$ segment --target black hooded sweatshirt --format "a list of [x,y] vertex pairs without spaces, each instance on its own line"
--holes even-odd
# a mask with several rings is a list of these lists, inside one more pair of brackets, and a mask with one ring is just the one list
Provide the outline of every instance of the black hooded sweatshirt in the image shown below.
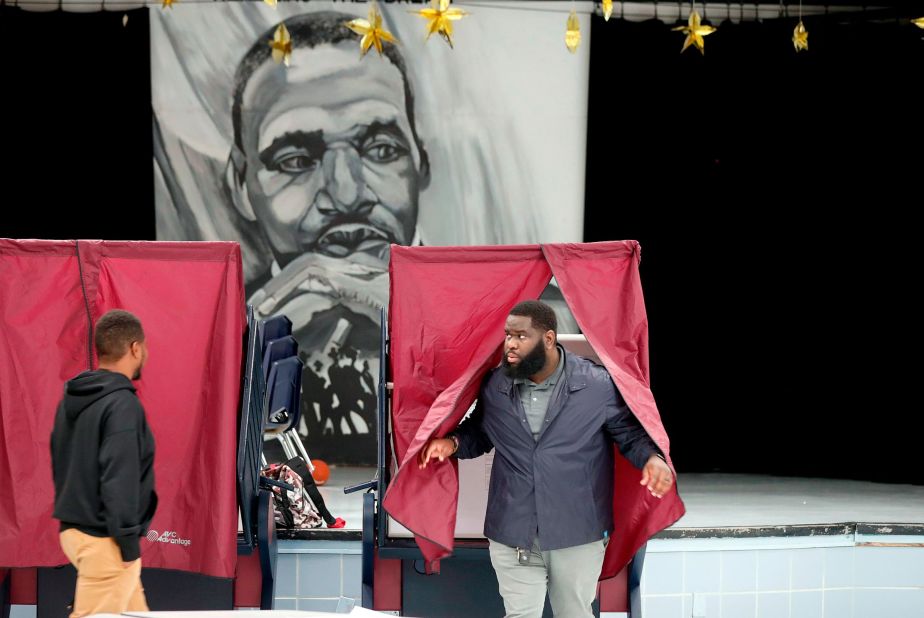
[[83,372],[66,383],[64,397],[57,410],[51,441],[52,462],[55,490],[54,517],[61,521],[61,530],[75,528],[92,536],[113,538],[119,546],[123,561],[132,561],[140,557],[140,537],[145,535],[156,508],[157,498],[154,488],[154,440],[132,383],[125,375],[105,370]]

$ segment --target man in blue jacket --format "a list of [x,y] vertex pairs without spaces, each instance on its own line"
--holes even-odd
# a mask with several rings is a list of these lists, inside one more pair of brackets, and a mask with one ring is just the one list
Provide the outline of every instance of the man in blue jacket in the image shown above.
[[605,368],[567,352],[557,342],[557,319],[551,307],[539,301],[524,301],[513,307],[506,321],[503,366],[490,372],[483,381],[475,411],[448,436],[431,440],[421,451],[419,466],[424,469],[432,458],[475,458],[495,448],[484,531],[508,617],[540,617],[547,591],[556,617],[590,617],[608,536],[613,527],[613,442],[632,464],[643,471],[642,482],[657,499],[663,496],[673,483],[673,474],[657,447],[629,409]]
[[154,488],[154,439],[133,384],[139,378],[147,357],[147,348],[140,320],[127,311],[112,310],[96,323],[95,340],[99,369],[82,373],[66,383],[64,396],[57,410],[51,444],[55,498],[53,516],[60,521],[60,540],[63,551],[79,573],[71,618],[80,618],[89,614],[148,610],[141,583],[140,538],[145,535],[156,508],[157,498]]

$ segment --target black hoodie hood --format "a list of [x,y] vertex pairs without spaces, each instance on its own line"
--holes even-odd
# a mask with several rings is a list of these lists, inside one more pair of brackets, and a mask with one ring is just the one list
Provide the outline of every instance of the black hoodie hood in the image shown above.
[[104,396],[118,390],[129,390],[135,393],[135,389],[130,380],[125,375],[107,370],[97,370],[84,372],[66,383],[65,389],[64,404],[66,415],[69,420],[75,419],[82,411]]

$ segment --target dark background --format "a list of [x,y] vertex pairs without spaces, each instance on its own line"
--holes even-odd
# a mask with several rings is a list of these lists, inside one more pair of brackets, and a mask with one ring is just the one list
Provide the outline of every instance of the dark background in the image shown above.
[[652,387],[672,442],[672,453],[679,471],[751,472],[922,483],[924,478],[916,453],[921,433],[920,406],[914,393],[918,380],[919,227],[915,226],[924,162],[921,137],[914,132],[924,99],[912,76],[924,65],[924,32],[906,21],[852,22],[831,17],[805,21],[811,51],[795,54],[791,40],[795,19],[722,25],[706,39],[705,56],[692,49],[679,55],[684,36],[661,23],[593,20],[591,65],[585,241],[634,238],[642,244],[641,276],[649,315]]

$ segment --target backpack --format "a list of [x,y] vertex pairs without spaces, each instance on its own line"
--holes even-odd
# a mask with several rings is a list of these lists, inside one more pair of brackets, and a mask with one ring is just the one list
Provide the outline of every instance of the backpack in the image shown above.
[[274,518],[277,527],[281,529],[308,529],[321,527],[323,519],[305,492],[303,478],[287,464],[272,464],[262,470],[261,474],[272,479],[287,483],[293,486],[294,490],[284,490],[278,487],[273,487],[274,497]]

